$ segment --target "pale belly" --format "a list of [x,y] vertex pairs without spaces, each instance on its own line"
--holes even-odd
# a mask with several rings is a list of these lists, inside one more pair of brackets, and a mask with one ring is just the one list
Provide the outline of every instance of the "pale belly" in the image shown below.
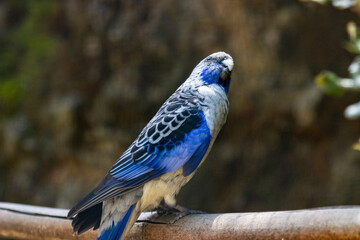
[[172,207],[176,205],[175,197],[183,186],[191,179],[195,172],[185,177],[183,176],[182,171],[183,173],[182,167],[174,172],[165,174],[158,178],[148,182],[144,185],[143,190],[143,194],[139,203],[141,211],[149,211],[159,206],[160,202],[164,199],[165,203],[169,206]]

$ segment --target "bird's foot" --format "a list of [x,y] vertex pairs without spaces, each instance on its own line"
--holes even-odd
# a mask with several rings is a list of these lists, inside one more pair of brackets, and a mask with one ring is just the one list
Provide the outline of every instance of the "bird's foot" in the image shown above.
[[175,213],[179,211],[178,210],[174,208],[166,206],[167,205],[160,205],[159,207],[155,209],[158,215],[170,215]]
[[172,207],[168,205],[164,203],[166,202],[161,202],[160,206],[157,208],[156,209],[158,215],[161,216],[166,216],[165,219],[167,219],[168,224],[173,224],[180,219],[188,215],[193,214],[205,214],[206,212],[198,210],[194,210],[186,208],[178,204],[173,207]]
[[176,210],[172,213],[174,213],[174,218],[170,219],[168,223],[170,224],[174,224],[175,222],[188,215],[193,214],[205,214],[206,212],[198,210],[195,210],[189,209],[179,205],[177,205],[172,209]]

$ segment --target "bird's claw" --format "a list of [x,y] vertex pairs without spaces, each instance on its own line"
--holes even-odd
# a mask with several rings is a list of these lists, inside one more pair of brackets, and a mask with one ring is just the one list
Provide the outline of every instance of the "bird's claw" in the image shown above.
[[158,215],[168,215],[173,214],[180,211],[177,210],[177,209],[164,206],[158,206],[160,207],[156,208],[156,211]]
[[169,220],[168,224],[173,224],[182,218],[188,215],[195,214],[205,214],[206,212],[198,210],[194,210],[188,209],[185,211],[179,212],[175,212],[175,214],[174,218]]
[[175,205],[177,206],[170,208],[172,207],[162,206],[158,207],[156,210],[159,216],[160,215],[173,215],[172,220],[171,218],[168,222],[168,224],[173,224],[182,218],[188,215],[195,214],[205,214],[206,212],[198,210],[196,210],[188,209],[179,205]]

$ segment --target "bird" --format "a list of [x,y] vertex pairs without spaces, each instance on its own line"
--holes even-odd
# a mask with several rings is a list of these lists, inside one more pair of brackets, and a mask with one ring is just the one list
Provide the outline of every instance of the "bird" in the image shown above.
[[233,58],[225,52],[217,52],[208,56],[198,63],[189,76],[165,102],[135,140],[120,157],[98,185],[69,211],[67,217],[71,219],[74,232],[79,235],[93,228],[95,230],[99,228],[97,240],[123,240],[139,216],[141,212],[153,210],[160,206],[179,209],[184,212],[188,210],[178,205],[175,198],[179,191],[193,176],[208,154],[220,130],[226,121],[229,106],[228,95],[231,79],[231,75],[234,64]]

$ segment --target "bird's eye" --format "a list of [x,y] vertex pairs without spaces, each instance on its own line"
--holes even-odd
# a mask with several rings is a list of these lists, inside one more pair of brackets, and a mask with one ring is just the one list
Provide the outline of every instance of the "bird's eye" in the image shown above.
[[229,79],[231,74],[230,71],[227,70],[225,71],[224,72],[220,74],[219,79],[220,82],[224,82],[228,80]]

